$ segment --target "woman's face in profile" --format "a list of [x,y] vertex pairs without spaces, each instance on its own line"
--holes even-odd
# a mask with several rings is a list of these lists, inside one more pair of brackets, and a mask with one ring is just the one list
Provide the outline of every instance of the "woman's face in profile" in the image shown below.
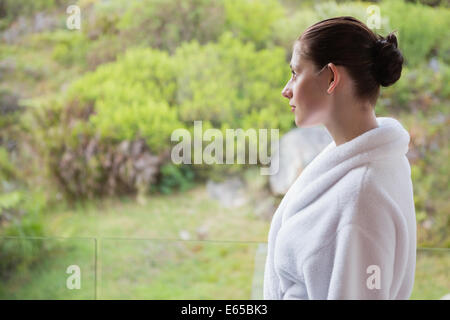
[[282,95],[289,100],[289,104],[295,116],[295,125],[304,127],[317,125],[323,123],[327,116],[328,96],[327,92],[329,72],[325,72],[327,68],[321,70],[317,70],[313,63],[300,55],[301,43],[297,42],[294,47],[290,65],[292,76],[282,91]]

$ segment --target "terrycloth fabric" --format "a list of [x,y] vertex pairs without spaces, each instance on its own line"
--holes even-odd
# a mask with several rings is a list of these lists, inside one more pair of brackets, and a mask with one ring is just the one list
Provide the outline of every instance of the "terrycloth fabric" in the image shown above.
[[397,120],[390,118],[376,118],[379,126],[337,147],[333,141],[307,166],[285,195],[273,217],[268,238],[268,249],[264,277],[264,299],[408,299],[413,288],[416,258],[416,225],[410,167],[406,155],[410,138],[408,133]]

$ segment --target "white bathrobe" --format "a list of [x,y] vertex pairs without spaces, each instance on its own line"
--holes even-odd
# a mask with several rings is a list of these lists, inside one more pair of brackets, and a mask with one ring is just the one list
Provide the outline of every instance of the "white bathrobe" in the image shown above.
[[306,167],[283,198],[273,217],[268,238],[268,249],[264,277],[264,299],[409,299],[413,287],[416,261],[416,223],[410,167],[406,155],[410,138],[408,133],[396,119],[378,117],[377,121],[379,126],[339,146],[332,142]]

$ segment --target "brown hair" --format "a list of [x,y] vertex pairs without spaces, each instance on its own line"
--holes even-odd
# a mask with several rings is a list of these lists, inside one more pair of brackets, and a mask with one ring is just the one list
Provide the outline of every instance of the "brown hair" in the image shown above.
[[392,32],[385,38],[375,33],[360,21],[352,17],[345,16],[323,20],[307,28],[295,43],[301,42],[301,55],[313,62],[318,70],[331,62],[337,65],[345,66],[354,82],[357,96],[375,103],[379,94],[380,85],[386,87],[392,85],[400,78],[403,64],[403,56],[399,49],[396,37]]

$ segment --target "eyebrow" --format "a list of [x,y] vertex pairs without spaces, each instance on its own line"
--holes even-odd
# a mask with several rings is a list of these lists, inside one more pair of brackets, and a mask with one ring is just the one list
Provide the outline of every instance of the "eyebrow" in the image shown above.
[[297,68],[299,66],[295,66],[296,68],[294,68],[294,67],[291,62],[290,65],[289,65],[292,70],[296,70]]

